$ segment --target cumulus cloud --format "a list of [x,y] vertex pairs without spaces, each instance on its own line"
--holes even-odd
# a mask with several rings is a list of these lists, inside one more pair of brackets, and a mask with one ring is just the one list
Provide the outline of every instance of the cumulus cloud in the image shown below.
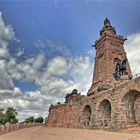
[[127,40],[125,43],[125,47],[127,55],[130,65],[133,75],[140,73],[140,66],[139,68],[140,60],[140,56],[139,58],[140,52],[140,33],[136,33],[134,34],[128,35]]
[[2,14],[0,11],[0,58],[8,59],[9,55],[9,53],[7,49],[7,47],[9,43],[9,41],[13,40],[15,38],[15,34],[11,25],[10,24],[6,25],[3,19]]
[[[45,51],[42,51],[35,55],[23,60],[19,62],[18,59],[26,50],[19,50],[16,55],[11,55],[8,49],[9,42],[15,39],[15,34],[12,25],[6,25],[2,17],[2,15],[0,12],[0,107],[5,108],[11,106],[15,107],[19,113],[19,120],[23,120],[27,117],[32,115],[35,116],[46,116],[49,108],[50,104],[54,104],[59,101],[64,101],[64,98],[67,93],[72,91],[75,88],[80,89],[81,93],[85,94],[90,84],[92,76],[93,64],[90,63],[90,56],[88,53],[86,56],[74,57],[70,55],[70,52],[65,45],[59,43],[55,43],[49,40],[45,41],[46,42],[41,41],[41,40],[37,42],[36,47],[42,46],[41,47],[42,50],[45,49],[51,54],[53,54],[51,58],[46,57]],[[32,82],[39,88],[34,91],[27,91],[22,92],[20,88],[14,85],[14,80],[19,81],[28,82]]]
[[74,57],[67,57],[57,56],[47,61],[46,62],[45,55],[41,53],[38,54],[38,55],[32,58],[29,58],[23,62],[17,63],[15,59],[11,59],[8,64],[9,68],[9,73],[12,78],[13,79],[27,81],[34,81],[35,84],[39,87],[37,91],[28,91],[21,94],[21,96],[11,100],[7,99],[3,100],[5,107],[8,101],[11,106],[14,102],[15,103],[15,107],[21,112],[25,112],[30,109],[31,113],[35,112],[39,115],[43,114],[44,112],[47,113],[50,104],[54,104],[59,101],[63,102],[64,100],[65,95],[69,92],[70,92],[75,88],[79,89],[82,94],[86,94],[87,91],[90,86],[90,84],[92,76],[93,64],[90,63],[90,59],[88,56],[78,57],[72,58]]
[[9,89],[1,90],[0,91],[0,100],[6,99],[9,98],[16,98],[20,96],[21,96],[22,93],[20,89],[16,87],[12,90],[7,90]]
[[4,60],[0,60],[0,89],[4,90],[8,89],[9,90],[13,90],[13,85],[11,77],[8,75],[6,67],[6,62]]
[[[9,42],[15,39],[15,34],[13,29],[11,25],[6,25],[0,12],[0,106],[4,108],[9,107],[7,106],[12,106],[16,108],[19,114],[19,119],[23,121],[26,117],[33,116],[37,117],[40,116],[46,116],[49,108],[50,104],[54,104],[58,101],[63,102],[66,94],[71,91],[75,88],[79,90],[82,94],[86,94],[91,84],[93,71],[93,67],[94,63],[93,60],[94,54],[93,50],[88,51],[84,56],[72,56],[70,52],[65,45],[52,42],[54,41],[46,40],[45,42],[40,40],[35,44],[36,47],[40,47],[41,51],[37,54],[19,62],[18,59],[26,50],[19,50],[16,55],[12,56],[8,50],[8,46]],[[140,72],[140,68],[138,66],[140,58],[138,57],[140,48],[140,33],[134,34],[128,36],[128,40],[125,45],[126,50],[130,64],[132,68],[133,73],[137,73]],[[32,82],[39,88],[31,92],[27,90],[23,92],[20,88],[14,85],[14,80],[19,81],[23,81],[24,83],[28,82]],[[48,54],[53,56],[49,57],[45,57],[49,55]],[[43,51],[47,49],[47,52]]]
[[5,98],[12,97],[16,97],[20,95],[21,93],[20,89],[16,87],[15,88],[11,77],[8,72],[7,65],[8,60],[9,62],[10,56],[7,46],[8,47],[10,41],[14,40],[15,38],[15,34],[11,25],[6,25],[3,19],[2,14],[0,11],[0,96],[1,94],[0,100],[4,99]]
[[24,49],[19,49],[17,53],[14,55],[17,57],[19,57],[23,55],[24,53]]
[[45,52],[47,53],[47,56],[52,58],[52,56],[57,56],[55,55],[60,56],[67,56],[65,57],[70,56],[71,56],[71,53],[69,49],[63,44],[59,42],[48,39],[44,40],[39,40],[34,44],[36,48],[39,48],[40,50],[40,48]]
[[67,74],[68,70],[68,64],[67,60],[63,57],[56,57],[52,59],[51,59],[48,64],[48,66],[47,73],[48,73],[52,76],[60,76],[60,77],[66,74]]

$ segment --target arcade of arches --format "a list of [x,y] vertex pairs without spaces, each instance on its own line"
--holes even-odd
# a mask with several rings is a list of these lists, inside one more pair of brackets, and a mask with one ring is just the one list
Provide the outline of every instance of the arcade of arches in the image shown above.
[[[100,127],[104,128],[109,126],[113,120],[112,119],[114,116],[114,112],[112,112],[112,105],[110,101],[107,98],[100,101],[98,108],[97,106],[97,110],[93,111],[95,107],[94,105],[85,105],[82,111],[82,115],[80,117],[80,125],[86,127],[94,125],[91,123],[94,122],[92,115],[96,113],[98,119],[99,125]],[[125,125],[134,124],[140,125],[140,92],[139,92],[136,90],[131,90],[128,92],[123,94],[125,95],[121,97],[123,98],[121,99],[123,107],[121,110],[122,112],[123,110],[122,114],[124,114],[124,119]],[[115,114],[117,112],[116,110]],[[121,115],[121,112],[120,113]]]
[[94,95],[85,100],[78,102],[74,104],[61,104],[54,106],[51,107],[49,114],[48,122],[47,125],[50,126],[72,127],[89,128],[98,128],[115,129],[119,129],[126,128],[130,126],[134,125],[134,127],[140,125],[140,87],[139,89],[140,81],[140,77],[138,77],[138,78],[131,81],[132,82],[125,83],[125,85],[122,84],[118,89],[118,87],[114,88],[115,93],[113,90],[108,91],[108,90],[100,94],[97,98],[92,98],[95,96]]

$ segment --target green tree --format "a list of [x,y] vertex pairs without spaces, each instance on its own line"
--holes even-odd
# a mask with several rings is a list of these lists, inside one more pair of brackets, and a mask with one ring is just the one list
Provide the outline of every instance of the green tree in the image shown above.
[[5,113],[6,118],[6,122],[12,123],[13,124],[18,122],[17,115],[18,117],[18,113],[15,111],[17,110],[12,107],[8,107]]
[[26,119],[25,120],[26,123],[34,123],[35,122],[35,118],[32,116]]
[[6,116],[4,112],[4,109],[0,108],[0,124],[5,124],[6,122]]
[[41,117],[36,118],[35,121],[37,123],[43,123],[44,120],[43,117],[39,116]]

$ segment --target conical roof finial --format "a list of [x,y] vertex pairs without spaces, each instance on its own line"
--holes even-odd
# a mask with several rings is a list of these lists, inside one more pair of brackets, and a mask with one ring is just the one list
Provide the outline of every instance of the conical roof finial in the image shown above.
[[116,33],[115,28],[111,26],[111,24],[108,18],[106,16],[106,19],[104,21],[104,25],[101,31],[100,30],[100,34],[101,36],[105,34],[110,34],[115,35]]
[[110,24],[110,22],[108,18],[106,16],[106,19],[104,21],[104,25],[108,24],[109,26]]

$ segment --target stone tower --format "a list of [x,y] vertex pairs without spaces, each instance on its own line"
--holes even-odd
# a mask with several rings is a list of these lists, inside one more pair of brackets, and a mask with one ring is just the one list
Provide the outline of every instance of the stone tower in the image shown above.
[[94,93],[94,91],[98,91],[105,90],[109,88],[122,81],[131,79],[132,75],[131,71],[127,58],[126,53],[123,46],[125,39],[121,36],[116,34],[116,32],[115,28],[111,26],[110,21],[106,18],[104,22],[104,26],[103,27],[100,31],[100,38],[94,42],[96,43],[92,46],[94,46],[96,50],[95,66],[94,67],[93,79],[91,87],[89,90],[88,95],[90,95]]

